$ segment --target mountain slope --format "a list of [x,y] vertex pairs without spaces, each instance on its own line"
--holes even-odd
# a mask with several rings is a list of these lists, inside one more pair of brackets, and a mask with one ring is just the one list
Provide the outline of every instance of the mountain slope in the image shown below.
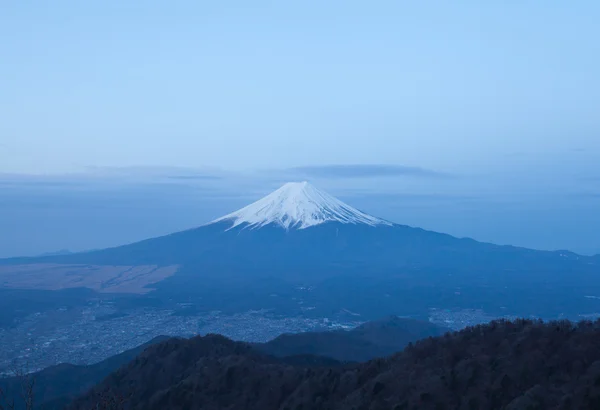
[[600,403],[600,322],[575,325],[565,322],[545,323],[520,320],[514,322],[497,322],[418,342],[396,355],[362,364],[331,367],[295,366],[258,353],[247,346],[218,336],[197,337],[189,340],[170,340],[147,350],[127,366],[112,374],[91,392],[74,402],[71,409],[90,408],[97,403],[99,392],[108,392],[130,397],[126,404],[128,409],[240,409],[259,408],[263,410],[304,409],[426,409],[458,408],[473,409],[597,409]]

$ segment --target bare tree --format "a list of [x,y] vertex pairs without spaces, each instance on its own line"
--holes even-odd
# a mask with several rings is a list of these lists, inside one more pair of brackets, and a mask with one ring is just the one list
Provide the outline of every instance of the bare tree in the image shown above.
[[35,379],[28,374],[19,374],[21,389],[21,397],[25,405],[25,410],[33,410],[34,406],[34,395]]
[[[23,402],[25,410],[33,410],[34,406],[34,395],[35,380],[28,371],[25,370],[28,366],[23,367],[15,365],[14,364],[12,372],[14,378],[18,380],[20,390],[19,394],[21,399]],[[8,393],[1,388],[0,389],[0,410],[14,410],[16,406],[14,397],[9,397]]]
[[14,410],[15,408],[15,403],[13,398],[9,398],[1,387],[0,388],[0,410]]
[[96,410],[120,410],[124,409],[124,404],[127,399],[128,398],[119,393],[114,393],[109,390],[98,393],[99,399],[94,408]]

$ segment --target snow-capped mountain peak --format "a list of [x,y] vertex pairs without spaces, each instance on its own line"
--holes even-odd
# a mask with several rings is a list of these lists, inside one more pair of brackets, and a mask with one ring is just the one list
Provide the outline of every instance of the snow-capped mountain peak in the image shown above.
[[239,225],[245,225],[256,228],[272,224],[278,225],[286,229],[294,228],[299,229],[307,228],[327,222],[335,222],[353,224],[366,224],[371,226],[382,225],[392,225],[391,223],[364,213],[346,204],[332,196],[322,191],[305,181],[287,183],[277,190],[257,201],[237,211],[213,221],[212,223],[231,221],[232,225],[229,229],[233,228]]

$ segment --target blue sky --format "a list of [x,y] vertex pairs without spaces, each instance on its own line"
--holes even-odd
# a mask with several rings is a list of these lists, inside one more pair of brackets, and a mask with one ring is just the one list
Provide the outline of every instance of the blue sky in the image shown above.
[[68,171],[86,166],[175,165],[188,167],[211,166],[240,169],[349,163],[388,163],[429,168],[477,170],[483,167],[501,169],[504,153],[555,159],[571,149],[599,151],[600,59],[598,50],[600,3],[593,1],[459,1],[378,1],[226,2],[109,0],[92,2],[58,0],[40,3],[25,1],[4,3],[0,15],[2,94],[0,132],[4,151],[0,163],[2,171],[27,172]]
[[[0,47],[0,169],[5,184],[3,218],[12,221],[0,235],[6,253],[33,251],[25,225],[48,224],[48,239],[34,249],[104,246],[202,222],[291,178],[309,179],[390,219],[485,240],[546,248],[564,248],[600,253],[598,206],[600,202],[600,28],[600,3],[593,1],[378,1],[226,2],[110,0],[91,2],[57,0],[49,3],[9,2],[0,7]],[[69,223],[68,213],[51,216],[42,204],[80,203],[79,226],[94,225],[93,204],[104,203],[107,221],[128,218],[128,209],[112,209],[108,198],[120,198],[138,209],[169,195],[169,206],[148,212],[148,219],[130,223],[129,231],[107,232],[104,241],[82,240],[79,233],[69,234],[55,246],[50,237],[63,237],[55,231]],[[198,194],[199,181],[176,175],[171,167],[229,176],[218,180],[219,204],[208,193]],[[170,184],[136,180],[125,185],[96,175],[119,167],[163,181],[170,174]],[[147,222],[185,206],[173,223],[161,221],[153,232]],[[20,177],[37,173],[35,190]],[[89,189],[72,188],[73,178]]]

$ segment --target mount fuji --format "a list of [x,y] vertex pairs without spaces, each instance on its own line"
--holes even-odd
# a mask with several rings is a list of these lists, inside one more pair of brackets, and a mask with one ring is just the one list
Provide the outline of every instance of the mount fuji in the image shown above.
[[231,229],[241,225],[253,228],[258,228],[270,225],[279,226],[287,230],[291,228],[303,229],[329,222],[334,222],[346,224],[363,224],[371,226],[384,225],[392,225],[391,223],[364,213],[344,203],[306,182],[288,183],[277,190],[263,198],[235,212],[218,219],[212,223],[232,221]]
[[426,314],[430,309],[451,308],[483,309],[496,314],[553,316],[600,310],[596,300],[585,296],[600,296],[600,264],[598,260],[564,251],[550,252],[484,243],[393,223],[356,209],[306,182],[286,183],[274,192],[239,210],[196,228],[123,246],[84,253],[4,260],[0,262],[0,275],[7,266],[45,266],[57,273],[57,266],[64,266],[69,276],[84,268],[91,273],[119,269],[121,273],[108,279],[95,279],[91,285],[85,285],[88,273],[80,274],[79,286],[88,286],[98,291],[123,290],[137,281],[143,284],[147,299],[191,302],[203,309],[235,310],[272,309],[289,313],[316,312],[322,315],[345,310],[369,319],[391,314]]

